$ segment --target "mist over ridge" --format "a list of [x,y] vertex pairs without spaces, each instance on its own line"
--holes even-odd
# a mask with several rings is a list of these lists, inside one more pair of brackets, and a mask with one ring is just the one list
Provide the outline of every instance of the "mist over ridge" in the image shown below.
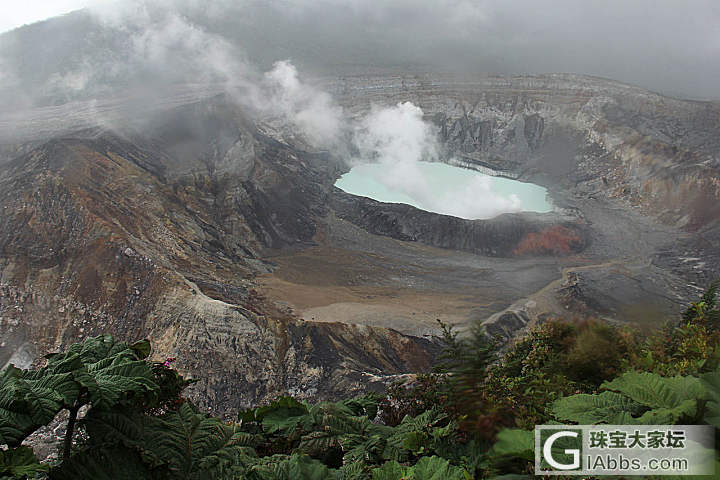
[[248,80],[270,70],[275,62],[290,59],[303,75],[336,75],[382,71],[422,72],[427,71],[473,72],[508,75],[532,73],[565,72],[600,76],[635,84],[667,94],[691,98],[719,98],[720,92],[714,79],[720,77],[720,62],[715,61],[720,53],[720,8],[715,1],[697,0],[685,2],[661,1],[558,1],[550,8],[531,1],[488,1],[442,0],[437,2],[329,0],[228,1],[201,2],[197,0],[129,0],[103,3],[90,9],[19,29],[0,35],[0,98],[5,91],[4,105],[24,102],[51,104],[75,98],[106,94],[121,85],[134,84],[156,89],[174,82],[238,82],[237,66]]

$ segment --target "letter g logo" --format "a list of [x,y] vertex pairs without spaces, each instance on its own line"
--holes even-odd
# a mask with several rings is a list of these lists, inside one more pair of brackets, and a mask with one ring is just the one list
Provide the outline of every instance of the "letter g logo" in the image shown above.
[[567,437],[578,438],[578,432],[568,431],[560,431],[553,434],[545,441],[543,448],[543,455],[548,464],[553,468],[559,470],[572,470],[580,467],[580,451],[576,449],[568,449],[564,450],[564,454],[572,455],[573,461],[571,464],[565,464],[557,462],[552,455],[552,448],[554,443],[558,438]]

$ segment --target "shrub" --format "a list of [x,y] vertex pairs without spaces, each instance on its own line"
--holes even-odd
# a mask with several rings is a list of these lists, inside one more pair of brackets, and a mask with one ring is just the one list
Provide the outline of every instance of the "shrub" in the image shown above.
[[577,329],[573,344],[567,352],[563,369],[569,379],[590,389],[596,388],[604,381],[615,377],[621,372],[624,361],[633,351],[634,345],[628,342],[629,338],[621,333],[623,332],[616,327],[594,320],[582,323]]
[[540,254],[561,256],[570,254],[582,243],[582,239],[574,231],[562,226],[553,226],[536,233],[535,232],[527,234],[520,242],[513,253],[517,255]]

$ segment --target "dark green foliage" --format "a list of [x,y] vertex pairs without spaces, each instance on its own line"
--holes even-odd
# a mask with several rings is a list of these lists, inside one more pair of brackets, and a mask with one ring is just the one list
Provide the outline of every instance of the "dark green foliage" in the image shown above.
[[337,470],[332,470],[319,461],[302,454],[294,454],[289,456],[283,456],[265,457],[247,469],[244,473],[245,477],[249,480],[292,480],[296,479],[319,480],[343,480],[343,473]]
[[[37,370],[21,370],[11,366],[0,373],[0,441],[9,447],[0,451],[0,478],[21,479],[47,475],[52,479],[226,480],[233,479],[266,480],[303,479],[317,480],[531,478],[534,452],[532,427],[537,423],[562,422],[630,424],[708,423],[720,427],[720,333],[716,326],[715,285],[684,314],[681,325],[666,328],[648,339],[636,341],[632,333],[597,322],[549,322],[534,328],[503,353],[479,329],[462,338],[443,325],[447,346],[436,373],[390,387],[385,395],[374,394],[336,402],[306,403],[284,396],[269,404],[239,413],[237,422],[224,422],[199,411],[179,394],[189,383],[166,363],[149,363],[150,345],[145,341],[130,345],[103,335],[69,347],[66,352],[47,356],[47,365]],[[51,468],[37,462],[32,450],[19,444],[40,426],[48,424],[63,408],[69,412],[69,430],[60,462]],[[76,416],[83,405],[87,411],[83,419]]]
[[451,465],[447,460],[436,456],[430,457],[423,457],[413,466],[404,466],[394,461],[388,462],[380,468],[373,471],[372,480],[464,480],[468,478],[468,473],[463,468]]
[[18,369],[11,365],[0,374],[0,444],[7,444],[12,447],[18,446],[29,435],[41,426],[50,422],[60,410],[73,403],[79,394],[81,386],[75,380],[71,372],[80,365],[79,362],[66,362],[61,365],[55,365],[42,371],[26,371]]
[[[48,355],[48,369],[54,369],[56,366],[79,362],[78,367],[72,370],[72,375],[79,386],[80,392],[77,402],[90,403],[97,407],[107,407],[148,395],[151,397],[156,394],[158,386],[155,382],[151,366],[133,349],[124,342],[116,342],[111,336],[107,335],[89,339],[84,342],[70,346],[65,353]],[[140,355],[144,354],[144,348],[140,348]]]
[[87,469],[87,478],[98,478],[99,472],[112,472],[116,466],[119,472],[129,469],[142,472],[146,467],[138,462],[129,462],[129,458],[139,458],[138,453],[129,449],[126,443],[116,442],[118,455],[125,455],[124,461],[114,463],[115,455],[101,448],[117,436],[95,436],[104,440],[94,445],[92,435],[86,440],[88,444],[76,445],[76,453],[72,455],[74,434],[77,430],[77,414],[82,406],[90,407],[86,419],[79,422],[80,427],[92,426],[92,421],[103,414],[151,411],[170,411],[178,402],[178,395],[187,383],[175,372],[159,364],[152,364],[146,360],[149,354],[149,342],[144,341],[131,345],[117,341],[105,334],[71,346],[65,352],[48,355],[46,365],[38,370],[21,370],[11,366],[0,373],[0,442],[15,447],[38,428],[49,423],[62,409],[70,412],[63,452],[63,467],[54,469],[51,475],[61,477],[67,468],[74,472],[66,478],[83,478],[78,476],[83,469]]
[[135,479],[139,480],[164,477],[160,476],[155,476],[149,466],[143,462],[138,452],[118,446],[111,449],[103,448],[87,449],[78,454],[74,455],[52,470],[50,476],[54,480],[80,480],[85,479],[102,480]]
[[143,455],[151,464],[166,465],[173,477],[179,479],[220,478],[229,473],[239,457],[254,453],[251,448],[256,443],[253,436],[242,432],[236,425],[225,425],[220,420],[196,412],[189,403],[185,403],[175,412],[171,412],[159,418],[151,416],[146,423],[144,435],[138,439],[138,446],[142,449]]
[[39,463],[34,454],[32,449],[26,446],[21,446],[7,450],[0,449],[0,479],[9,478],[16,478],[33,477],[37,474],[48,471],[48,466]]
[[[555,402],[552,409],[555,419],[562,423],[630,425],[635,424],[660,425],[673,424],[709,424],[718,427],[718,415],[720,411],[720,370],[705,375],[702,380],[690,376],[662,377],[654,373],[630,371],[613,380],[602,385],[603,392],[596,394],[579,394],[566,397]],[[505,430],[498,435],[498,441],[490,453],[490,463],[493,470],[503,472],[528,473],[532,459],[531,440],[533,436],[533,431]]]
[[491,450],[496,457],[508,456],[512,456],[524,458],[529,461],[534,461],[534,436],[531,432],[518,429],[505,429],[497,434],[497,441]]
[[715,370],[720,364],[720,311],[717,307],[716,296],[719,284],[715,281],[696,303],[695,301],[683,314],[680,325],[667,325],[656,334],[649,337],[630,358],[630,367],[635,369],[654,372],[665,376],[680,375],[692,375],[697,376]]
[[[164,364],[153,364],[144,359],[149,353],[145,342],[129,346],[104,336],[71,346],[65,353],[48,356],[48,365],[36,371],[24,371],[12,368],[3,371],[7,412],[4,428],[15,442],[19,442],[40,425],[51,420],[60,409],[67,408],[73,419],[81,404],[90,407],[83,419],[77,420],[77,427],[83,434],[76,443],[70,435],[62,461],[48,472],[52,479],[100,479],[125,478],[158,480],[247,478],[252,479],[369,479],[389,462],[400,462],[408,478],[426,478],[429,469],[437,467],[439,474],[456,478],[468,458],[475,459],[474,446],[459,436],[458,425],[443,409],[433,407],[414,416],[405,415],[395,427],[376,422],[383,397],[373,395],[336,402],[326,402],[310,405],[284,396],[268,405],[239,413],[239,422],[226,423],[200,412],[178,395],[187,382]],[[47,466],[28,461],[25,469],[47,470]],[[37,413],[21,414],[28,405],[36,405]],[[7,470],[18,479],[25,474],[17,470]]]
[[38,370],[21,370],[11,366],[0,373],[0,443],[16,446],[37,428],[48,423],[64,408],[75,412],[81,405],[90,404],[99,407],[105,407],[124,402],[132,402],[139,398],[150,398],[156,395],[157,387],[150,365],[142,359],[124,342],[116,342],[109,336],[100,336],[72,346],[64,353],[48,355],[46,366]]
[[268,405],[254,409],[250,409],[239,413],[238,418],[245,423],[254,422],[262,426],[266,416],[269,417],[270,426],[273,422],[273,418],[282,418],[302,416],[308,412],[307,407],[303,404],[291,397],[282,397]]
[[405,416],[399,424],[394,427],[373,422],[378,410],[377,398],[369,396],[336,403],[325,402],[314,405],[307,405],[288,398],[282,398],[268,406],[244,412],[239,416],[248,421],[243,423],[243,429],[249,432],[262,432],[264,443],[257,446],[257,452],[285,453],[302,452],[332,468],[345,468],[345,472],[350,475],[348,465],[359,464],[351,469],[355,477],[364,478],[362,473],[369,473],[372,467],[384,464],[388,460],[413,463],[427,455],[441,453],[452,461],[462,462],[463,443],[459,443],[457,423],[450,420],[447,414],[437,407],[415,416]]
[[573,343],[569,348],[561,366],[563,372],[571,382],[592,388],[616,376],[621,371],[623,359],[627,357],[630,347],[622,336],[622,332],[613,326],[596,321],[592,321],[577,325]]
[[720,431],[720,368],[716,371],[705,374],[701,379],[703,385],[707,393],[708,402],[705,406],[705,419],[707,423],[714,426]]
[[497,441],[490,451],[488,469],[495,473],[501,472],[502,473],[513,471],[529,471],[535,459],[534,446],[534,432],[517,429],[506,429],[499,432],[497,436]]
[[[640,424],[707,423],[718,426],[720,417],[720,334],[716,320],[715,283],[700,300],[688,309],[679,325],[666,327],[643,340],[636,332],[592,321],[579,323],[549,322],[536,327],[516,343],[494,364],[487,368],[484,382],[477,387],[486,401],[475,418],[487,418],[489,412],[500,410],[510,411],[516,425],[526,430],[504,430],[498,433],[496,446],[489,451],[481,467],[492,474],[511,473],[525,479],[533,470],[527,442],[523,445],[522,437],[531,438],[533,425],[557,421],[581,423]],[[459,401],[465,394],[458,394]]]
[[517,426],[527,428],[546,421],[549,417],[547,406],[564,393],[568,393],[579,388],[566,376],[564,367],[567,353],[573,344],[577,329],[575,325],[564,322],[548,322],[531,330],[527,336],[517,341],[498,362],[489,368],[482,389],[487,398],[487,402],[497,410],[510,414],[512,421],[504,422],[505,426]]
[[111,451],[133,452],[145,466],[147,478],[191,479],[196,478],[223,478],[231,473],[235,465],[242,457],[255,454],[251,447],[257,443],[255,436],[240,431],[239,426],[223,424],[220,420],[198,412],[186,401],[175,411],[168,412],[161,416],[152,416],[122,408],[109,411],[99,409],[90,413],[83,422],[89,439],[73,457],[73,469],[92,467],[99,453]]
[[446,374],[422,374],[410,381],[394,384],[388,387],[386,394],[378,399],[378,403],[380,411],[380,419],[385,425],[396,426],[407,416],[416,416],[439,405],[443,405],[448,410],[453,409],[449,402],[450,385]]
[[[579,361],[590,342],[602,328],[595,321],[576,324],[565,322],[548,322],[532,329],[505,352],[492,358],[494,362],[488,363],[488,346],[480,346],[483,360],[470,369],[466,367],[451,371],[455,384],[463,385],[462,389],[450,388],[450,395],[454,400],[451,404],[465,405],[462,412],[465,416],[463,425],[477,436],[490,440],[503,428],[516,426],[527,427],[547,421],[550,417],[547,407],[560,396],[579,390],[591,389],[601,382],[596,364],[590,381],[578,382],[576,364],[590,363],[585,360]],[[473,337],[480,336],[482,332],[473,332]],[[477,339],[469,342],[477,344],[483,340]],[[614,365],[621,362],[613,360]]]
[[720,311],[718,308],[716,296],[718,288],[720,288],[720,282],[718,281],[712,283],[704,293],[699,301],[691,304],[682,315],[683,319],[687,324],[699,320],[715,329],[720,328]]
[[438,320],[443,332],[446,347],[438,359],[437,369],[439,373],[450,374],[447,378],[447,393],[453,393],[448,396],[448,406],[462,412],[471,411],[484,406],[484,400],[479,391],[483,383],[488,366],[494,361],[499,350],[499,343],[487,336],[480,328],[473,329],[470,334],[462,338],[449,327]]

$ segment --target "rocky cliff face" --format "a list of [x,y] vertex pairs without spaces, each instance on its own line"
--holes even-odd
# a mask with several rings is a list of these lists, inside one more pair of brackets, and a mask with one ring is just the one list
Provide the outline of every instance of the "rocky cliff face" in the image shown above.
[[153,139],[118,135],[98,129],[51,140],[4,165],[0,171],[0,306],[0,363],[28,364],[43,353],[105,331],[127,339],[150,338],[156,347],[156,357],[178,357],[178,367],[201,379],[193,388],[200,403],[220,411],[232,411],[286,391],[305,397],[325,398],[360,390],[393,376],[427,369],[437,348],[433,343],[385,329],[341,324],[306,323],[274,308],[256,289],[252,277],[271,268],[257,253],[263,248],[307,244],[315,234],[315,218],[323,213],[335,166],[325,157],[294,150],[258,132],[223,101],[213,101],[181,109],[149,132]]
[[[358,198],[343,192],[334,192],[331,198],[331,207],[338,217],[347,220],[369,232],[406,241],[418,242],[437,247],[470,252],[476,254],[490,256],[511,257],[524,254],[524,241],[531,237],[555,230],[567,237],[567,247],[557,254],[568,255],[583,251],[591,241],[587,226],[578,220],[577,216],[560,212],[548,214],[521,213],[515,214],[504,214],[488,220],[467,220],[451,216],[434,214],[403,204],[388,204],[374,201],[363,197]],[[542,254],[542,250],[528,253]]]
[[551,75],[520,77],[453,77],[434,75],[417,76],[347,77],[332,86],[349,110],[358,115],[367,110],[372,103],[384,104],[411,101],[422,107],[427,117],[436,124],[448,158],[479,168],[488,167],[532,180],[574,188],[580,193],[616,199],[658,217],[664,222],[692,231],[720,218],[717,206],[720,195],[717,178],[720,161],[720,105],[710,102],[687,101],[666,97],[638,88],[602,79],[571,75]]

